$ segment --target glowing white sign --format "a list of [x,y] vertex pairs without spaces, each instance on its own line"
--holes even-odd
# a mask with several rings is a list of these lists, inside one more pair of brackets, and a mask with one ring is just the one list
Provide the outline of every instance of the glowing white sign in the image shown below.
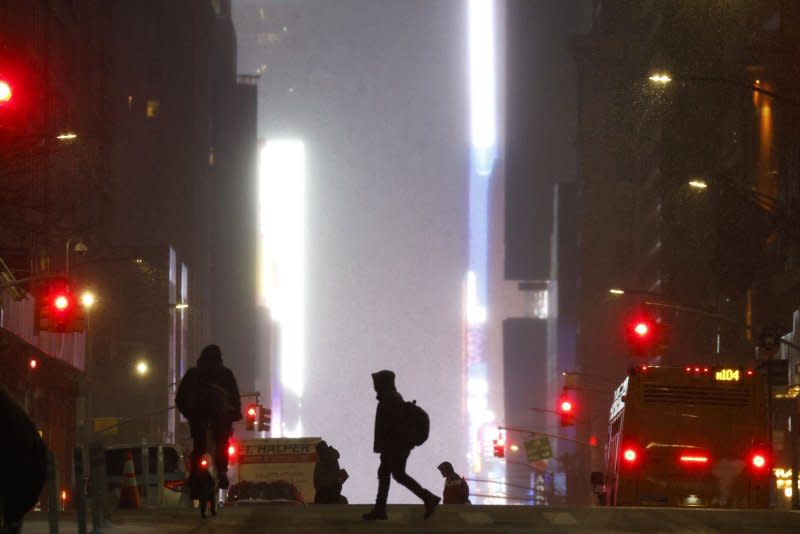
[[269,140],[261,151],[259,203],[260,207],[259,220],[261,236],[261,277],[260,284],[263,302],[270,310],[271,316],[279,325],[280,335],[278,354],[281,384],[300,398],[303,390],[305,351],[305,182],[306,176],[304,143],[298,140]]

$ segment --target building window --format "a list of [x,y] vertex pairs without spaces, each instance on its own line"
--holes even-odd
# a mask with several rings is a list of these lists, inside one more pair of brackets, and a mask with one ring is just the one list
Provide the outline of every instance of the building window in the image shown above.
[[146,107],[146,116],[149,118],[154,118],[159,115],[160,105],[160,100],[156,99],[147,100]]

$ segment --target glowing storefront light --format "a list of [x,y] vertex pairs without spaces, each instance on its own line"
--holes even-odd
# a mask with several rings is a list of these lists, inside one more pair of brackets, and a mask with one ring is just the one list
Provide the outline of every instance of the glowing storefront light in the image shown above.
[[261,238],[261,298],[280,330],[278,349],[279,374],[282,387],[301,398],[304,382],[305,344],[305,185],[306,175],[304,142],[297,140],[269,140],[263,148],[261,154],[259,199],[260,207],[259,219]]

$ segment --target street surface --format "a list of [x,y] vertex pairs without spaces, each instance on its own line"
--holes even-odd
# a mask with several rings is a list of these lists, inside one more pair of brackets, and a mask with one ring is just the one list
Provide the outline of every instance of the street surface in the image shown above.
[[[398,533],[410,532],[507,533],[527,532],[558,533],[741,533],[779,533],[800,532],[800,512],[637,508],[548,508],[513,506],[440,506],[432,518],[426,521],[422,519],[422,506],[400,505],[390,506],[388,521],[366,522],[360,519],[361,514],[371,509],[369,505],[249,505],[223,508],[217,517],[200,519],[198,510],[182,509],[150,509],[113,513],[111,526],[101,532],[112,534],[171,534],[288,533],[294,534],[320,532],[351,533],[385,532]],[[22,532],[26,534],[45,534],[49,532],[46,513],[30,514]],[[77,530],[74,514],[61,514],[59,534],[76,534]]]

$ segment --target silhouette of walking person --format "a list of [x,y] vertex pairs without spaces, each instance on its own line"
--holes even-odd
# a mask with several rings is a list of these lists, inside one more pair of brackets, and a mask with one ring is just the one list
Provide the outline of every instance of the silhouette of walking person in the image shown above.
[[199,460],[207,451],[207,433],[210,429],[215,446],[215,455],[214,462],[217,472],[219,488],[226,489],[229,484],[227,477],[228,461],[228,441],[232,434],[232,423],[242,419],[240,395],[237,383],[232,372],[223,365],[221,349],[216,345],[208,345],[203,350],[197,361],[197,366],[189,369],[181,380],[176,396],[175,405],[188,420],[193,444],[191,464],[192,473],[200,469]]
[[372,374],[374,388],[377,394],[378,405],[376,412],[374,431],[374,452],[380,454],[380,465],[378,471],[378,491],[373,509],[362,516],[364,520],[387,520],[386,507],[391,478],[407,488],[424,502],[424,519],[431,516],[441,499],[422,487],[419,483],[406,473],[406,464],[413,445],[408,433],[408,420],[404,412],[407,404],[395,387],[395,374],[387,369]]

